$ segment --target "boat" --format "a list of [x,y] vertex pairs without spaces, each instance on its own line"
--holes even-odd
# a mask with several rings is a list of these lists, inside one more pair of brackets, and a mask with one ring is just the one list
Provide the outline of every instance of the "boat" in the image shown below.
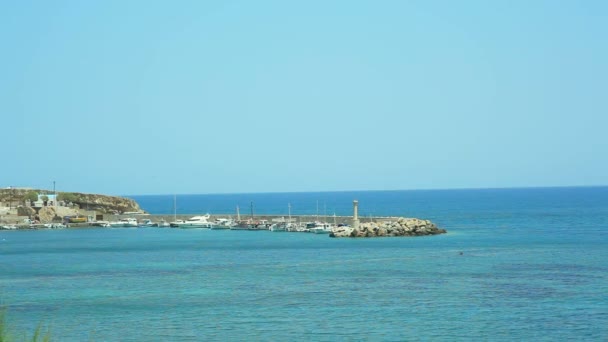
[[192,217],[186,220],[178,220],[170,223],[171,227],[190,228],[210,228],[214,225],[208,221],[211,215],[207,214],[205,215]]
[[310,232],[316,234],[327,234],[331,233],[333,227],[332,225],[328,223],[318,222],[315,222],[311,223],[307,223],[306,225],[306,229]]
[[283,222],[279,223],[272,224],[269,228],[269,230],[272,232],[286,232],[287,230],[287,223]]
[[268,230],[271,225],[267,220],[254,220],[253,203],[251,201],[251,217],[246,220],[240,220],[239,208],[237,205],[237,221],[229,228],[232,230],[248,230],[252,231],[257,230]]
[[8,225],[2,225],[1,224],[0,229],[5,230],[15,230],[19,228],[16,225],[12,224]]
[[223,218],[218,218],[217,220],[216,218],[215,224],[210,228],[214,230],[229,229],[235,225],[237,224],[231,219]]
[[266,220],[260,220],[255,222],[254,222],[250,228],[250,229],[255,230],[269,230],[269,227],[272,225]]
[[136,219],[134,218],[122,218],[121,220],[109,222],[110,227],[138,227],[139,225]]
[[290,231],[293,225],[291,217],[291,205],[292,204],[288,203],[288,220],[289,221],[285,222],[283,217],[283,222],[276,223],[270,226],[269,230],[273,232],[283,232]]
[[67,216],[63,218],[69,223],[86,223],[87,221],[87,217],[81,216]]
[[243,220],[236,222],[237,223],[232,226],[231,225],[230,230],[252,230],[252,227],[254,227],[254,224],[252,220]]
[[62,229],[67,227],[64,224],[60,223],[48,223],[43,225],[45,226],[43,227],[50,229]]
[[150,219],[143,219],[139,225],[141,227],[159,227],[159,223],[152,222]]
[[170,223],[166,222],[163,218],[158,224],[158,227],[170,227]]
[[180,227],[181,223],[182,224],[186,222],[183,220],[175,220],[171,222],[170,223],[170,227],[176,228]]

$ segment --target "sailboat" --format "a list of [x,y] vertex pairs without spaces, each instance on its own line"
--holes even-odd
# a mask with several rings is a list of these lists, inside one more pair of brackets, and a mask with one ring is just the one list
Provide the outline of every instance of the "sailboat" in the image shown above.
[[[329,223],[327,223],[326,205],[324,203],[324,222],[320,222],[317,218],[317,221],[312,225],[306,227],[310,230],[308,231],[311,232],[315,234],[328,234],[332,232],[332,230],[333,226]],[[318,203],[317,205],[317,214],[318,212]],[[335,213],[334,215],[334,222],[335,220]],[[318,218],[318,213],[317,216]]]
[[[170,227],[170,223],[165,221],[164,217],[158,224],[158,228],[159,227],[163,228]],[[176,218],[176,197],[174,194],[173,210],[174,208],[174,222]]]
[[237,204],[236,209],[237,219],[236,224],[231,226],[230,229],[233,230],[249,230],[250,228],[250,222],[245,222],[241,221],[241,218],[239,206]]
[[274,224],[269,227],[269,230],[273,232],[283,232],[288,231],[288,228],[291,223],[291,206],[289,202],[288,207],[289,217],[287,222],[283,222],[277,223]]
[[170,221],[170,227],[175,227],[173,228],[179,227],[180,223],[182,223],[185,221],[181,220],[177,220],[176,215],[176,195],[174,195],[174,206],[173,204],[174,212],[174,219],[171,223]]
[[176,197],[174,194],[174,221],[170,223],[170,227],[189,228],[212,228],[212,223],[208,221],[210,217],[210,214],[195,216],[190,218],[186,220],[176,220]]

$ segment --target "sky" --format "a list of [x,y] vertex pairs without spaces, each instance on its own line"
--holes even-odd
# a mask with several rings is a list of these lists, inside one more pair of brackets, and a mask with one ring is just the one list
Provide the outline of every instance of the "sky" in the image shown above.
[[266,1],[8,1],[0,2],[0,135],[2,142],[0,185],[51,189],[55,180],[57,190],[127,195],[159,194],[428,189],[608,185],[608,173],[608,1]]

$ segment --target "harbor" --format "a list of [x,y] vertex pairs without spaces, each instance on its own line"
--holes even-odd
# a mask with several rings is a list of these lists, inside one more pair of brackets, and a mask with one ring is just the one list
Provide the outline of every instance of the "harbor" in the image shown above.
[[[167,228],[254,231],[289,232],[304,232],[318,234],[326,234],[332,237],[373,237],[433,235],[447,233],[428,220],[391,216],[359,216],[359,200],[352,200],[352,215],[327,215],[326,204],[323,204],[323,215],[320,215],[318,199],[316,203],[316,214],[293,214],[291,202],[287,206],[287,213],[259,214],[254,213],[254,202],[250,201],[250,210],[248,214],[242,215],[237,204],[235,215],[227,214],[178,214],[177,205],[177,196],[173,196],[173,214],[151,214],[141,209],[138,203],[132,199],[102,195],[75,193],[50,193],[44,190],[22,189],[17,193],[16,189],[9,189],[8,207],[0,208],[0,230],[20,230],[94,228]],[[344,199],[340,205],[348,204],[348,200]],[[345,207],[341,212],[347,212]]]

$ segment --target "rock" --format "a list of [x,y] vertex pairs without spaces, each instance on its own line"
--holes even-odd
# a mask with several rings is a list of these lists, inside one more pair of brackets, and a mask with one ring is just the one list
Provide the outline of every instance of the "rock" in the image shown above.
[[351,237],[351,233],[352,234],[354,229],[351,227],[345,226],[340,227],[334,228],[330,234],[330,237]]
[[58,206],[59,207],[44,207],[39,210],[39,215],[41,223],[61,222],[64,216],[73,216],[78,215],[78,211],[70,208]]
[[446,229],[439,229],[435,224],[428,220],[423,220],[415,218],[405,218],[401,217],[394,221],[377,223],[375,222],[367,222],[360,225],[359,229],[355,229],[351,227],[341,227],[335,228],[330,235],[330,237],[373,237],[396,236],[417,236],[434,235],[447,233]]
[[21,206],[17,208],[17,215],[20,216],[32,217],[36,214],[34,209],[30,207],[27,207]]
[[[143,212],[134,200],[127,198],[94,194],[90,194],[66,192],[58,192],[58,199],[60,203],[71,204],[70,207],[85,209],[90,210],[95,210],[102,213]],[[15,205],[24,203],[29,192],[33,191],[40,194],[48,194],[53,193],[48,190],[30,189],[0,189],[0,202],[5,203],[9,203]],[[23,216],[29,216],[26,208]]]

